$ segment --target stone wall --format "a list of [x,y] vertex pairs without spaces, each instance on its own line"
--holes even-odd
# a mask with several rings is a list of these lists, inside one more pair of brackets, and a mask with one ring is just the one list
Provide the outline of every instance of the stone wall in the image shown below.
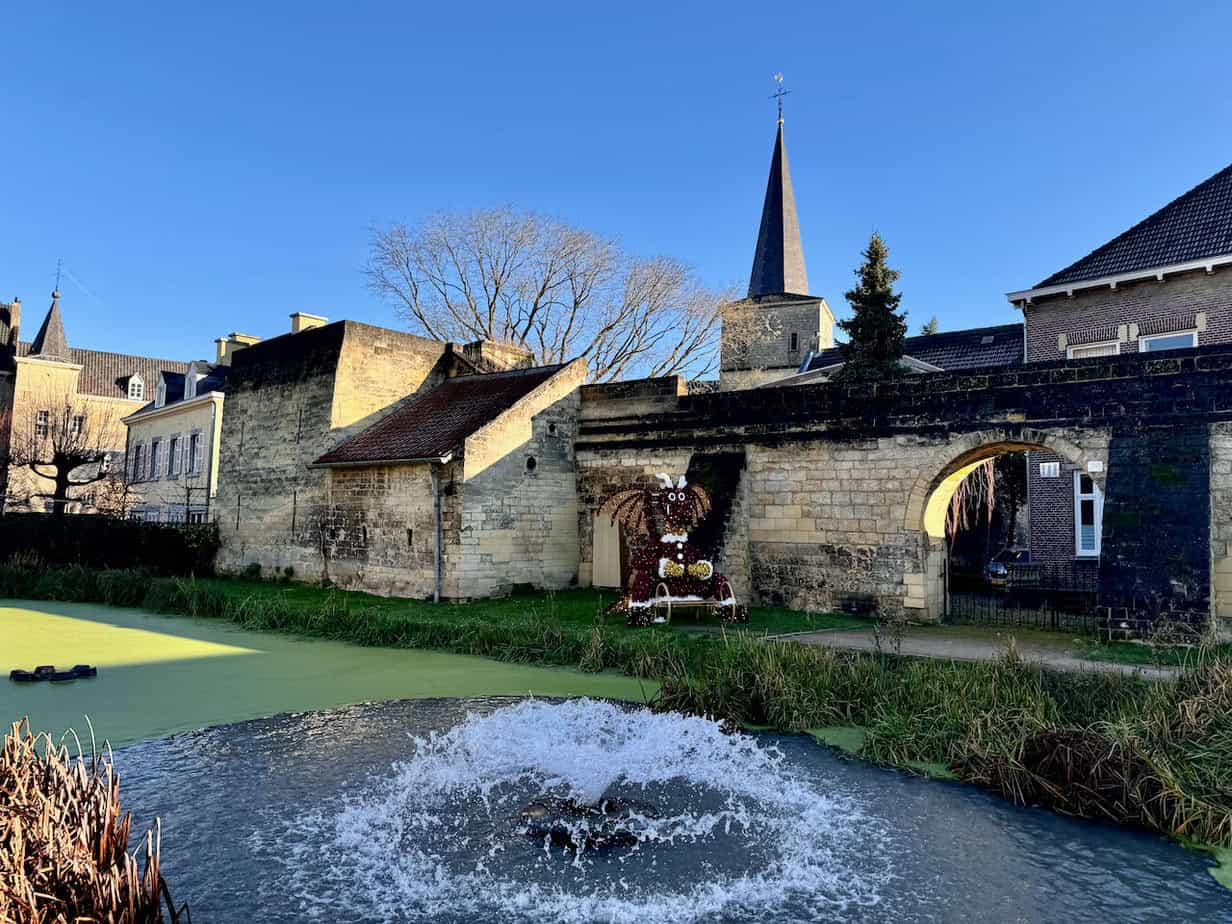
[[1116,288],[1079,289],[1071,296],[1052,296],[1029,305],[1025,308],[1028,362],[1047,362],[1065,358],[1066,349],[1061,343],[1071,346],[1106,340],[1122,340],[1121,352],[1138,352],[1137,333],[1157,333],[1201,327],[1198,338],[1200,346],[1232,342],[1232,270],[1225,267],[1208,274],[1204,270],[1168,277],[1162,281],[1151,279],[1121,285]]
[[1109,449],[1109,477],[1105,497],[1100,574],[1100,600],[1103,605],[1149,613],[1173,611],[1209,613],[1211,602],[1211,506],[1213,485],[1210,426],[1204,421],[1115,427]]
[[829,348],[833,343],[833,315],[824,299],[766,298],[734,304],[725,310],[720,352],[720,390],[748,389],[796,373],[808,352]]
[[311,467],[316,458],[444,377],[445,344],[349,321],[344,321],[274,338],[235,353],[228,382],[221,437],[216,511],[223,543],[216,563],[222,570],[239,570],[254,562],[267,571],[291,568],[297,577],[312,580],[324,577],[330,552],[322,549],[321,530],[354,528],[332,499],[333,480],[328,470]]
[[463,483],[456,589],[457,597],[478,597],[504,594],[518,584],[559,589],[577,583],[579,568],[578,519],[578,493],[574,451],[581,401],[579,389],[586,377],[586,364],[579,361],[566,367],[466,440],[463,452],[465,478]]

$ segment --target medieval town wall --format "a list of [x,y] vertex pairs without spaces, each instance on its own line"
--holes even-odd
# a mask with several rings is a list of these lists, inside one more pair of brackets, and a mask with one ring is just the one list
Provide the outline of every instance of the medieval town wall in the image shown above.
[[324,453],[442,378],[445,344],[353,322],[340,322],[268,340],[237,353],[233,359],[222,426],[216,511],[223,543],[217,561],[220,570],[238,571],[255,562],[267,572],[291,568],[298,579],[319,580],[333,570],[343,575],[363,533],[361,488],[343,478],[340,483],[342,504],[334,496],[334,480],[328,470],[311,466]]

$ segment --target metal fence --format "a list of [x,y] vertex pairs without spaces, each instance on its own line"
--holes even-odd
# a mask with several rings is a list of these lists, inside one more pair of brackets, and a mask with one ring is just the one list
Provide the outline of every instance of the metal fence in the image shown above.
[[1035,564],[1009,564],[1004,579],[990,580],[983,574],[951,573],[948,584],[946,620],[956,623],[1012,626],[1087,633],[1095,633],[1102,628],[1103,618],[1097,613],[1098,567],[1094,562],[1048,562]]

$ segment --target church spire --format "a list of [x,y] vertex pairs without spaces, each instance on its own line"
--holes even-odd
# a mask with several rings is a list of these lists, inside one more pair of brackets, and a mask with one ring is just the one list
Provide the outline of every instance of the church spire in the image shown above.
[[58,288],[52,292],[52,303],[45,319],[31,345],[29,356],[50,360],[70,361],[70,355],[59,306],[59,294]]
[[784,141],[782,113],[782,96],[789,92],[783,89],[781,75],[775,75],[780,86],[775,95],[780,106],[776,139],[767,184],[759,233],[750,279],[748,298],[783,294],[808,295],[808,284],[799,226]]

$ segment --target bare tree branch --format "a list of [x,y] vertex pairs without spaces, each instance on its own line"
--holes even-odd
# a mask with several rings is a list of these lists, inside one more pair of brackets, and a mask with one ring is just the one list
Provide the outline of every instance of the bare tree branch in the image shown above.
[[434,215],[413,229],[399,224],[373,231],[366,274],[370,288],[390,302],[412,329],[439,340],[485,339],[515,344],[532,352],[539,363],[548,364],[586,357],[594,380],[605,381],[628,375],[684,375],[694,379],[716,369],[721,308],[732,296],[703,287],[687,265],[669,258],[640,259],[626,254],[615,242],[544,216],[506,208]]
[[69,503],[84,500],[79,489],[109,478],[108,462],[122,431],[115,406],[105,402],[86,400],[66,389],[47,386],[24,401],[24,411],[13,417],[9,445],[9,493],[12,498],[22,497],[22,485],[14,484],[14,469],[27,471],[24,497],[49,499],[55,514],[64,515]]

